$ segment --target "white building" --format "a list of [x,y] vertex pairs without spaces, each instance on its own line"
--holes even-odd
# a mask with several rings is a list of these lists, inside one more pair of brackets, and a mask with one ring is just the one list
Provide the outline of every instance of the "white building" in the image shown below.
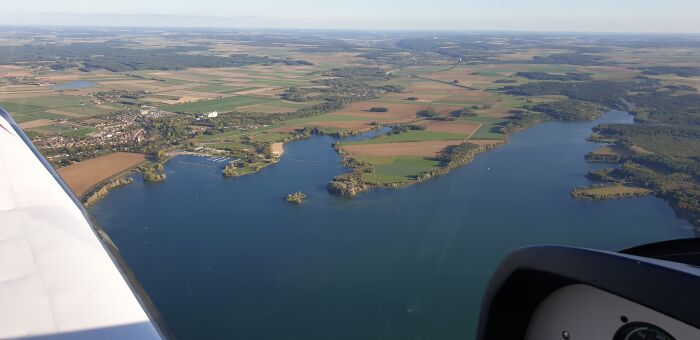
[[207,118],[214,118],[218,116],[218,112],[216,111],[212,111],[214,112],[211,112],[207,114]]

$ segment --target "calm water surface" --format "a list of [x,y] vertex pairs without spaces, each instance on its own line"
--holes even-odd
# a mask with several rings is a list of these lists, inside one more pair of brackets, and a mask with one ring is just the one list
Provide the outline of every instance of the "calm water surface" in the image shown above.
[[75,81],[60,83],[52,86],[50,87],[57,90],[76,89],[87,88],[97,86],[97,84],[89,81],[85,81],[79,80],[81,81]]
[[[661,200],[651,197],[601,201],[573,200],[568,193],[575,185],[590,184],[583,175],[599,165],[585,163],[583,155],[599,146],[585,141],[592,127],[603,122],[631,122],[631,115],[614,111],[596,122],[575,123],[549,122],[512,135],[509,144],[478,156],[473,162],[446,175],[407,188],[374,190],[350,200],[329,195],[324,187],[331,178],[345,170],[330,145],[335,140],[323,135],[287,144],[282,161],[258,173],[240,178],[222,178],[220,163],[193,156],[176,157],[166,165],[168,180],[157,184],[143,183],[139,177],[134,184],[118,189],[90,210],[94,218],[107,230],[178,338],[186,339],[473,339],[482,290],[496,265],[511,250],[529,244],[555,243],[615,250],[647,242],[693,236],[692,230]],[[309,197],[301,207],[285,203],[282,197],[299,189]]]

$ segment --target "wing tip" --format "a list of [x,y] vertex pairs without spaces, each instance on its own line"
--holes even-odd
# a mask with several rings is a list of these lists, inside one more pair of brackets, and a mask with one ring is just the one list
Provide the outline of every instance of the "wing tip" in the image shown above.
[[[154,304],[122,257],[117,248],[111,241],[108,235],[103,229],[99,227],[89,215],[83,205],[49,163],[38,150],[12,117],[7,110],[0,106],[0,122],[1,132],[6,131],[11,134],[13,129],[15,135],[22,140],[49,173],[63,189],[68,196],[76,205],[91,228],[125,281],[134,296],[138,301],[141,307],[148,317],[151,323],[162,339],[173,339],[174,337],[172,333]],[[4,119],[9,125],[10,131],[2,122]]]

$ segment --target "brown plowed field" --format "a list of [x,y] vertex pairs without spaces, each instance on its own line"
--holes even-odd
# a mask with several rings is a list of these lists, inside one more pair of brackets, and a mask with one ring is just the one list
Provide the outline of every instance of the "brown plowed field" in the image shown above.
[[342,150],[354,157],[371,156],[420,156],[431,157],[436,155],[447,146],[461,144],[463,141],[455,140],[450,141],[435,141],[413,142],[390,143],[380,144],[370,144],[346,145],[342,146]]
[[80,197],[85,194],[98,184],[114,176],[132,168],[147,160],[144,154],[135,153],[118,152],[80,162],[56,170],[75,194]]

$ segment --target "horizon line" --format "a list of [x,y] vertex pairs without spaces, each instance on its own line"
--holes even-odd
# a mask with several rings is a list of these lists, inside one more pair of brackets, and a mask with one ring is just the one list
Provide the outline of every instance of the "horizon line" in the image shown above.
[[[679,35],[698,36],[700,39],[700,32],[669,32],[647,31],[587,31],[565,30],[530,30],[526,29],[514,30],[480,29],[458,29],[436,28],[418,28],[408,29],[386,28],[355,28],[333,27],[266,27],[262,26],[258,27],[248,26],[189,26],[145,25],[141,26],[137,25],[98,25],[76,24],[14,24],[0,23],[0,28],[14,27],[29,28],[70,28],[113,29],[149,29],[172,30],[256,30],[279,31],[310,31],[367,32],[371,33],[390,32],[395,33],[399,32],[430,33],[490,33],[555,34],[589,34],[612,35]],[[142,15],[154,15],[158,16],[158,14],[139,14]]]

